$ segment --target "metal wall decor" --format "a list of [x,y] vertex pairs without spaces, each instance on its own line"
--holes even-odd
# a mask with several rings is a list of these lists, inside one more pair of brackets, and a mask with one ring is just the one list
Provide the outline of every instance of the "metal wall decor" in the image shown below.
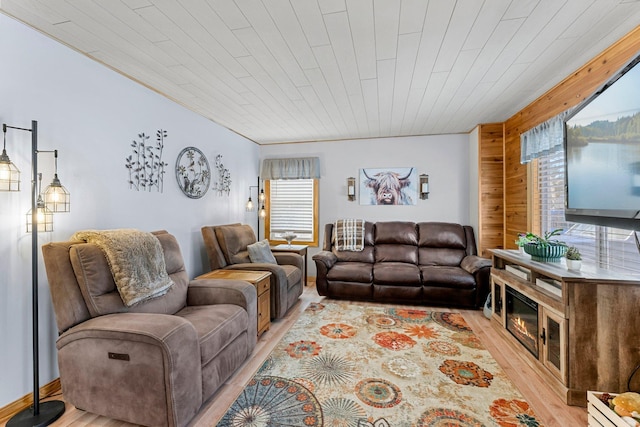
[[218,196],[222,196],[224,192],[228,196],[230,192],[231,177],[229,169],[225,168],[222,162],[222,155],[218,154],[215,159],[215,168],[217,169],[218,181],[214,183],[212,189],[218,192]]
[[138,191],[150,191],[155,190],[159,192],[163,192],[163,182],[165,171],[165,167],[169,165],[162,160],[164,145],[164,140],[167,136],[167,131],[161,129],[156,132],[156,144],[152,145],[147,142],[150,137],[143,133],[138,134],[139,141],[133,140],[131,144],[133,153],[126,158],[125,166],[128,170],[128,178],[129,188]]
[[178,185],[182,191],[187,197],[195,199],[203,197],[207,191],[210,185],[211,175],[210,167],[207,158],[198,148],[192,147],[186,147],[180,153],[177,158],[175,167],[176,171],[176,177]]

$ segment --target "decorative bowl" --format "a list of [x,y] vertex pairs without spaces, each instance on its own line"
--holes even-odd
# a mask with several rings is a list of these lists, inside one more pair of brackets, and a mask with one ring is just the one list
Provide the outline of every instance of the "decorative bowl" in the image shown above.
[[291,247],[291,242],[297,238],[297,235],[293,232],[289,231],[287,232],[281,234],[281,235],[284,240],[287,241],[289,247]]
[[545,245],[539,245],[532,243],[530,243],[523,246],[525,252],[531,256],[532,260],[536,261],[545,262],[560,262],[560,260],[564,255],[568,249],[566,245],[551,244]]

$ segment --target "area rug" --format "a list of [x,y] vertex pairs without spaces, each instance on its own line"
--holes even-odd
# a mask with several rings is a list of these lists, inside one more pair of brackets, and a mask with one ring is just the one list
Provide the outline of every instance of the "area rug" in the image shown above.
[[274,426],[392,427],[429,426],[439,427],[468,426],[538,427],[542,425],[525,400],[474,334],[460,314],[425,310],[419,308],[374,306],[347,302],[325,302],[311,304],[279,343],[218,424],[223,427]]

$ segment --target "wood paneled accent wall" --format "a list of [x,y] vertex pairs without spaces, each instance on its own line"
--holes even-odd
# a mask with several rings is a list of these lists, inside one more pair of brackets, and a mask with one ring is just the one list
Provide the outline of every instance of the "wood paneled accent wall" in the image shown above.
[[480,124],[478,134],[479,142],[478,175],[479,213],[480,217],[478,235],[478,252],[481,256],[490,257],[486,249],[497,248],[503,248],[503,232],[504,218],[503,199],[504,195],[503,186],[503,152],[504,140],[503,123]]
[[[514,242],[518,232],[530,230],[532,226],[527,201],[527,166],[520,164],[520,134],[571,107],[577,105],[593,93],[613,75],[640,52],[640,25],[624,37],[525,108],[507,120],[504,127],[504,209],[505,213],[504,236],[504,248],[515,248]],[[486,219],[481,217],[481,225]]]

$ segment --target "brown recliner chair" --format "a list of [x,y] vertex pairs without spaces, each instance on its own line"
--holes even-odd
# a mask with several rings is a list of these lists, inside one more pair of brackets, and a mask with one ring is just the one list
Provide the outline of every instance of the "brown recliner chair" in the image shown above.
[[257,299],[255,287],[247,282],[226,280],[188,280],[179,246],[174,236],[164,231],[154,232],[163,249],[167,273],[175,283],[165,295],[128,307],[122,303],[105,256],[96,245],[78,241],[49,243],[43,246],[44,260],[60,335],[57,341],[59,371],[65,401],[83,410],[136,424],[151,426],[184,426],[196,415],[204,401],[214,394],[251,353],[257,341]]
[[271,272],[270,285],[270,311],[272,319],[282,318],[292,306],[296,304],[302,292],[303,282],[302,270],[304,261],[300,255],[293,253],[273,253],[278,264],[262,263],[252,263],[249,257],[247,246],[257,242],[252,227],[237,223],[217,226],[205,226],[201,228],[211,270],[226,269],[265,271]]

